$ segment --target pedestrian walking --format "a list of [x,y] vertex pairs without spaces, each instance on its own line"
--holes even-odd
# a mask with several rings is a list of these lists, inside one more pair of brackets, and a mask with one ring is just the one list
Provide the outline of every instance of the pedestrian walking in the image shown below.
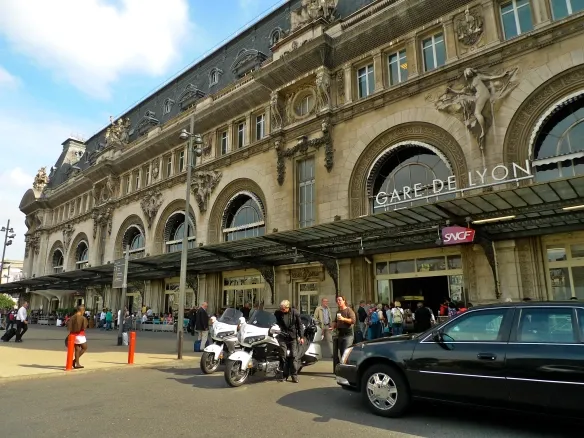
[[79,362],[81,357],[87,350],[87,343],[85,331],[88,326],[88,321],[84,314],[85,310],[85,306],[81,305],[77,307],[77,312],[68,320],[67,327],[69,330],[69,334],[74,336],[75,350],[75,357],[73,367],[76,369],[80,369],[84,368]]
[[353,344],[354,336],[353,331],[353,327],[356,322],[356,316],[353,310],[347,306],[346,300],[342,295],[336,298],[338,309],[335,322],[336,334],[336,348],[334,348],[333,357],[333,370],[339,362],[346,349]]
[[394,304],[395,307],[391,309],[390,313],[391,319],[392,334],[395,336],[403,334],[403,331],[405,322],[405,318],[404,311],[401,307],[401,303],[399,301],[395,301]]
[[275,312],[276,321],[281,330],[278,340],[280,347],[280,363],[278,373],[281,381],[287,380],[290,376],[293,383],[298,383],[298,372],[300,368],[300,361],[299,346],[304,343],[302,321],[301,323],[300,314],[296,309],[292,308],[289,300],[285,300],[280,303],[280,309]]
[[16,316],[17,330],[15,342],[22,342],[22,338],[28,329],[28,316],[27,312],[28,306],[28,302],[25,301],[18,311]]
[[209,330],[209,317],[207,312],[208,304],[207,302],[203,302],[198,310],[196,315],[195,326],[196,340],[200,342],[200,350],[203,350],[205,347],[207,342]]

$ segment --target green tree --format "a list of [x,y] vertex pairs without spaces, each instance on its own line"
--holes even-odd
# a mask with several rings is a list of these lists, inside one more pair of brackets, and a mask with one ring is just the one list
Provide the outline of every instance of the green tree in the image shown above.
[[0,309],[11,309],[14,307],[15,303],[13,299],[9,296],[5,294],[0,294]]

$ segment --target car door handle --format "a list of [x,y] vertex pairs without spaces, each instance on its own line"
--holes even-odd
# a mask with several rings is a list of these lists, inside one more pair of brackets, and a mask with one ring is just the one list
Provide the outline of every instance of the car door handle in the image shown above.
[[486,360],[495,361],[497,357],[495,354],[489,353],[479,353],[476,357],[480,360]]

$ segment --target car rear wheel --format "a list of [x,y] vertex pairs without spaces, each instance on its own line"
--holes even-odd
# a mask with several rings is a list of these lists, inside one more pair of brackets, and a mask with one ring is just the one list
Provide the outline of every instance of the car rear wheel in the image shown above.
[[411,397],[410,390],[406,381],[402,374],[390,365],[384,364],[376,364],[367,369],[362,380],[362,394],[364,402],[367,406],[374,414],[387,417],[398,417],[402,415],[409,406],[411,402]]

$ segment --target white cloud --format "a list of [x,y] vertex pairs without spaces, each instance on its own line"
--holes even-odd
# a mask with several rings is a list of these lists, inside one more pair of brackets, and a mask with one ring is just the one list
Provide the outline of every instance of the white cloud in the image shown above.
[[0,93],[5,89],[13,89],[17,88],[20,84],[20,79],[10,73],[4,68],[0,65]]
[[166,74],[176,61],[180,59],[181,45],[194,33],[189,18],[188,0],[118,0],[115,4],[101,0],[0,0],[0,34],[4,34],[15,50],[27,56],[84,92],[96,98],[109,98],[110,86],[121,76],[127,74],[138,74],[156,76]]

